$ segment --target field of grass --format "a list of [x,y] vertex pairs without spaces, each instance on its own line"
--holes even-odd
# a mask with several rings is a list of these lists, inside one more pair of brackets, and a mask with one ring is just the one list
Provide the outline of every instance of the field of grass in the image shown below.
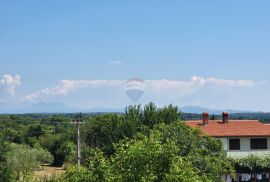
[[42,181],[42,179],[50,179],[55,177],[60,176],[64,174],[66,170],[62,167],[55,167],[47,165],[45,165],[42,170],[36,171],[34,173],[35,178],[40,179],[38,180]]

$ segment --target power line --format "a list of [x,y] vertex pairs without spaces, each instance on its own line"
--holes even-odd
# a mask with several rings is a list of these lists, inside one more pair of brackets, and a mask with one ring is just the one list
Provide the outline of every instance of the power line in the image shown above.
[[85,124],[85,122],[81,121],[81,114],[80,112],[78,119],[77,119],[73,122],[71,122],[71,124],[75,124],[77,128],[77,163],[79,167],[81,164],[81,151],[80,136],[80,126],[81,124]]

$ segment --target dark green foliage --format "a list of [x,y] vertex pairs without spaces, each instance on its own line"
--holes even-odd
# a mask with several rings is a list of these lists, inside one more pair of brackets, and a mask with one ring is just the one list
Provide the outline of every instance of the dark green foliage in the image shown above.
[[231,174],[233,170],[230,164],[226,159],[220,142],[209,137],[202,136],[199,131],[190,128],[180,122],[176,122],[169,125],[161,124],[155,126],[150,132],[148,136],[139,133],[132,139],[127,139],[122,141],[115,145],[115,153],[108,158],[99,150],[95,150],[89,153],[89,159],[86,166],[78,168],[74,167],[69,168],[63,180],[64,181],[129,181],[131,182],[150,181],[156,182],[163,181],[178,181],[182,182],[191,181],[197,182],[206,181],[220,181],[223,174]]
[[98,116],[95,118],[89,118],[91,119],[85,122],[87,122],[82,132],[83,137],[85,142],[87,146],[89,146],[93,148],[98,148],[102,149],[105,153],[109,155],[113,153],[114,151],[113,147],[113,143],[120,139],[124,138],[119,130],[121,123],[122,117],[117,115],[112,115],[108,114],[110,115]]
[[180,114],[177,107],[171,106],[173,105],[166,106],[162,108],[157,108],[152,102],[150,103],[144,107],[144,109],[141,114],[141,119],[143,124],[151,128],[156,124],[161,123],[169,124],[175,121],[179,120]]
[[195,130],[188,127],[185,124],[177,122],[170,125],[158,125],[155,129],[160,132],[160,140],[165,143],[172,142],[176,145],[178,150],[177,155],[184,157],[191,162],[194,167],[199,170],[198,174],[203,177],[205,177],[214,181],[217,181],[222,174],[231,173],[232,169],[229,162],[225,160],[226,158],[225,152],[223,151],[221,142],[215,139],[210,137],[204,136],[202,134],[199,130]]
[[[190,128],[185,125],[179,120],[180,114],[177,107],[171,105],[161,108],[157,108],[152,102],[142,108],[139,106],[130,106],[126,108],[124,114],[108,114],[90,115],[84,114],[82,118],[86,124],[81,125],[82,161],[83,167],[78,168],[73,166],[76,162],[76,126],[69,123],[77,117],[75,114],[57,115],[44,114],[10,115],[1,115],[0,118],[0,174],[3,178],[10,175],[14,169],[11,170],[4,167],[7,161],[5,156],[16,156],[16,153],[6,146],[15,145],[19,151],[48,151],[54,156],[53,164],[60,166],[67,163],[71,166],[65,176],[55,180],[62,181],[175,181],[218,181],[221,175],[227,173],[231,173],[232,169],[229,164],[222,150],[221,143],[213,138],[203,136],[201,132]],[[40,165],[34,158],[29,158],[29,164]],[[30,167],[30,171],[34,168]]]
[[86,124],[82,132],[83,138],[87,146],[94,148],[98,148],[102,150],[106,155],[112,155],[115,151],[112,143],[117,143],[121,140],[125,138],[132,138],[137,132],[141,132],[146,134],[154,125],[160,123],[164,123],[168,124],[178,120],[179,116],[179,112],[177,107],[170,105],[166,107],[159,109],[152,103],[147,104],[142,111],[141,106],[130,106],[125,109],[125,115],[109,114],[93,117],[86,120]]
[[47,151],[43,149],[32,148],[26,145],[20,145],[12,143],[11,143],[7,145],[5,146],[6,150],[4,154],[3,155],[4,161],[3,159],[1,164],[0,171],[0,181],[5,181],[8,179],[13,179],[13,181],[19,181],[19,179],[23,178],[24,180],[22,181],[30,181],[25,179],[30,179],[32,175],[32,171],[36,169],[39,169],[41,165],[47,163],[51,163],[53,159],[52,155]]
[[270,156],[269,154],[264,156],[260,156],[250,155],[245,157],[239,158],[229,158],[229,159],[235,167],[236,170],[245,173],[261,173],[265,171],[268,171],[270,167]]
[[150,127],[151,129],[157,122],[158,124],[158,115],[157,108],[152,102],[147,105],[146,104],[142,113],[142,123],[145,125]]
[[177,106],[169,105],[170,106],[166,106],[162,108],[158,109],[158,115],[159,123],[162,123],[169,124],[173,122],[178,121],[180,117],[180,113]]
[[[2,140],[8,143],[26,144],[32,147],[37,148],[43,148],[51,152],[54,156],[54,165],[62,165],[66,159],[69,161],[74,161],[71,158],[69,153],[74,153],[74,151],[71,152],[71,147],[70,141],[75,147],[75,131],[74,126],[69,123],[72,119],[64,116],[50,116],[44,115],[44,118],[41,118],[40,115],[35,115],[31,118],[27,115],[4,115],[0,116],[0,124],[1,136]],[[53,123],[57,122],[57,124]]]
[[45,134],[45,132],[41,125],[33,125],[31,126],[30,126],[27,132],[28,137],[34,137],[38,139]]

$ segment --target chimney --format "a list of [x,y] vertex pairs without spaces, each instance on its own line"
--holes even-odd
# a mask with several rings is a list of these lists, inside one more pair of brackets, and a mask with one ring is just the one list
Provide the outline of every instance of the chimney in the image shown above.
[[229,113],[227,112],[223,112],[222,115],[222,122],[224,123],[228,123],[229,119]]
[[208,123],[208,114],[209,116],[208,112],[203,112],[203,125],[207,125]]

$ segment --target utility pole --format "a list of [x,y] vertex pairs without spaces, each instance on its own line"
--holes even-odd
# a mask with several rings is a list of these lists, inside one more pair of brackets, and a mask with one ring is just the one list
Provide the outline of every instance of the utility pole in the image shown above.
[[76,124],[77,132],[77,163],[79,167],[81,164],[81,148],[80,144],[81,146],[80,139],[80,124],[84,124],[83,120],[82,122],[81,119],[81,114],[80,112],[78,119],[75,120],[75,122],[71,122],[71,124]]
[[[72,124],[76,125],[76,133],[77,147],[76,145],[77,153],[77,163],[79,167],[81,164],[81,147],[80,138],[81,140],[80,135],[80,126],[81,124],[85,124],[85,123],[82,119],[82,115],[83,114],[79,113],[78,117],[73,120],[73,121],[69,123]],[[54,126],[54,134],[56,131],[55,129],[57,124],[67,124],[64,122],[43,122],[40,124],[53,124]]]
[[77,154],[78,166],[80,166],[81,162],[81,158],[80,143],[80,127],[81,113],[79,114],[79,118],[76,123],[77,129]]

